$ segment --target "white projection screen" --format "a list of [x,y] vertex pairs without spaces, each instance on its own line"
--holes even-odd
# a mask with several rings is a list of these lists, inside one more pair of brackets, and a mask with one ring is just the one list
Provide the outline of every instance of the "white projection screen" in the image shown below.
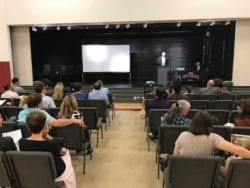
[[119,73],[129,73],[130,71],[130,46],[128,45],[82,45],[82,52],[83,72],[85,73],[98,72]]

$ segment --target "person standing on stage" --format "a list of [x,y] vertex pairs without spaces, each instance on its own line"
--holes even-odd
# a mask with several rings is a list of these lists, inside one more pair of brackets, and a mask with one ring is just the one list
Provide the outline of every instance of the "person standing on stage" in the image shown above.
[[201,66],[199,61],[197,61],[195,65],[195,69],[196,71],[200,71],[201,70]]
[[162,66],[168,66],[168,59],[167,55],[165,51],[162,51],[161,56],[157,59],[156,63],[157,61],[157,65]]

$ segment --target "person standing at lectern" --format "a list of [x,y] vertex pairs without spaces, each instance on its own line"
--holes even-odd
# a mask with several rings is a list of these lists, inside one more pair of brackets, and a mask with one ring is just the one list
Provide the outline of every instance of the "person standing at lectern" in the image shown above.
[[196,61],[195,68],[196,71],[200,71],[201,69],[200,62],[198,61],[197,63]]
[[157,65],[162,66],[168,66],[168,59],[167,55],[165,51],[162,51],[161,55],[157,60]]

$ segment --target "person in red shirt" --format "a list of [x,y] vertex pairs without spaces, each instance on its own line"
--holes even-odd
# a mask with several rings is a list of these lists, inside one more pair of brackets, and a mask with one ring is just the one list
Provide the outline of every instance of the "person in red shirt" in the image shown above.
[[235,120],[234,124],[236,125],[234,126],[249,126],[250,128],[250,98],[245,98],[247,99],[241,99],[238,104],[236,108],[237,108],[237,110],[240,115],[240,117],[236,119]]

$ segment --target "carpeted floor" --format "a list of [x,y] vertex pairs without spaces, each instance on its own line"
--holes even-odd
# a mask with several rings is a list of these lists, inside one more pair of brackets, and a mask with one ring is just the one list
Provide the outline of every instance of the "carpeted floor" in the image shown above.
[[115,109],[120,110],[141,110],[142,108],[142,103],[116,103],[114,104],[115,108]]
[[151,151],[147,151],[147,146],[145,138],[144,125],[145,120],[138,118],[138,111],[125,111],[116,111],[115,119],[111,123],[111,125],[105,133],[104,131],[104,139],[100,139],[99,148],[95,148],[96,139],[96,135],[92,134],[92,141],[94,148],[93,159],[91,160],[87,156],[86,173],[84,176],[82,173],[82,156],[72,155],[73,165],[76,173],[77,187],[96,188],[160,188],[162,185],[162,179],[158,180],[157,177],[157,166],[155,162],[155,144],[151,142]]

